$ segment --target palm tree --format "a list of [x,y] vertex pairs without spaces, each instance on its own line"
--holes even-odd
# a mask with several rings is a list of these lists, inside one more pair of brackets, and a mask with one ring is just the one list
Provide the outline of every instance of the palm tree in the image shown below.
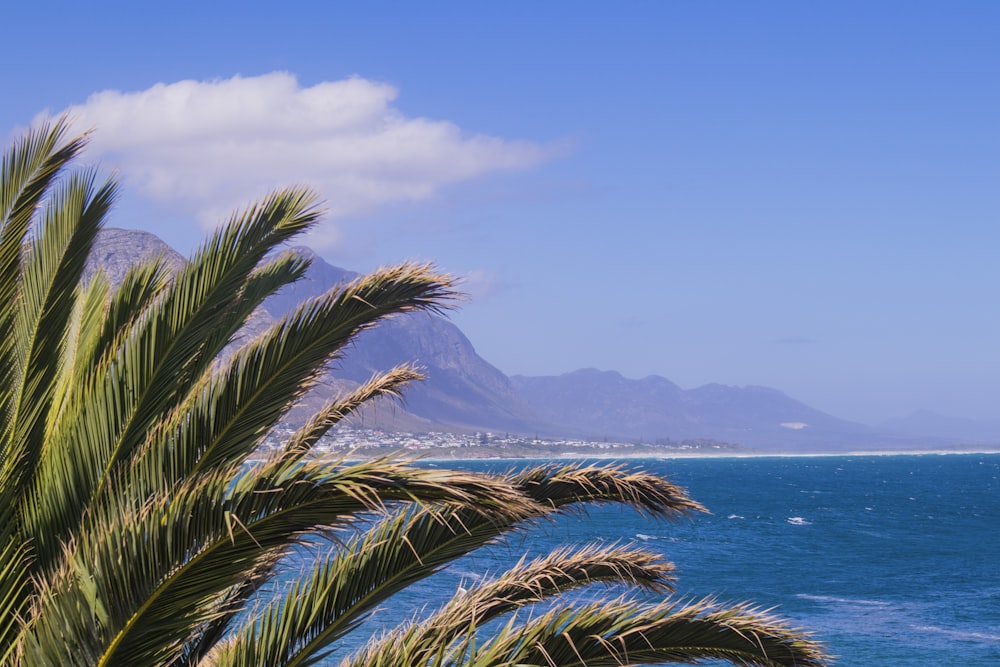
[[[310,227],[320,214],[309,191],[281,190],[230,219],[175,273],[162,258],[139,263],[114,287],[101,272],[83,282],[90,249],[116,198],[117,186],[91,169],[67,168],[87,142],[60,120],[27,132],[3,157],[0,190],[0,464],[0,665],[315,665],[389,597],[469,552],[546,517],[591,503],[623,503],[656,518],[678,517],[702,508],[667,480],[615,466],[543,466],[503,476],[432,470],[398,458],[353,462],[309,456],[314,444],[337,422],[373,398],[395,395],[420,374],[409,365],[394,368],[330,402],[271,455],[250,464],[261,442],[355,336],[387,316],[408,311],[440,311],[456,296],[453,279],[421,264],[386,267],[303,304],[260,336],[222,354],[264,298],[303,275],[309,260],[277,248]],[[722,658],[738,665],[822,665],[823,650],[804,635],[745,605],[720,605],[708,599],[684,605],[670,598],[672,567],[658,555],[630,546],[565,550],[515,568],[448,601],[436,612],[371,641],[345,665],[614,665]],[[560,594],[592,582],[614,582],[662,594],[663,603],[645,603],[633,595],[576,607],[560,601]],[[286,595],[267,600],[258,594],[303,542],[327,544],[327,553],[300,573]],[[523,609],[547,600],[548,609],[525,618]]]

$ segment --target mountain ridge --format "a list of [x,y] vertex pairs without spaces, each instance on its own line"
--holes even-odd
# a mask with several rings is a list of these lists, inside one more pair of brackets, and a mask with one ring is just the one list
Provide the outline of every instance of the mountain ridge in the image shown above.
[[[834,417],[791,398],[778,389],[753,385],[738,387],[712,383],[686,390],[662,376],[650,375],[633,381],[616,372],[586,368],[556,376],[508,376],[480,356],[462,331],[446,318],[430,313],[410,313],[393,317],[364,333],[331,366],[330,373],[292,414],[293,420],[316,409],[337,392],[343,392],[400,363],[411,362],[423,368],[427,379],[408,387],[402,405],[383,400],[363,410],[353,421],[369,426],[394,430],[500,431],[533,435],[623,439],[648,441],[709,438],[766,451],[813,452],[955,444],[953,439],[941,438],[935,441],[899,435],[892,429],[872,427]],[[330,264],[307,247],[294,248],[313,260],[304,278],[268,298],[254,314],[240,338],[252,336],[275,323],[298,303],[358,277],[357,273]],[[90,272],[100,265],[114,285],[133,262],[161,254],[177,269],[187,261],[152,233],[109,228],[98,234]]]
[[959,438],[970,444],[995,444],[1000,442],[1000,419],[973,419],[941,415],[929,410],[918,410],[904,417],[884,421],[881,425],[885,429],[921,437],[948,437]]
[[793,399],[776,389],[754,385],[738,387],[712,383],[686,390],[662,376],[650,375],[638,380],[631,380],[614,371],[582,369],[558,376],[531,377],[518,375],[511,378],[514,384],[543,417],[555,422],[572,422],[596,435],[617,431],[617,435],[641,439],[655,438],[665,434],[674,439],[708,438],[737,443],[754,448],[769,449],[794,445],[805,452],[849,448],[854,444],[889,437],[874,428],[833,417]]

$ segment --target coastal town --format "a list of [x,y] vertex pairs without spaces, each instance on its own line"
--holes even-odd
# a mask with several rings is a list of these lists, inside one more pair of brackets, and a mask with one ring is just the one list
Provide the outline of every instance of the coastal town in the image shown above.
[[[747,449],[739,445],[710,439],[691,439],[679,441],[660,439],[652,442],[561,438],[550,438],[484,431],[462,432],[397,432],[352,426],[341,426],[333,430],[313,448],[317,456],[347,456],[367,458],[397,453],[407,453],[426,458],[446,459],[567,458],[602,458],[659,457],[693,455],[716,455],[748,453]],[[295,430],[287,425],[275,429],[261,445],[261,454],[278,449]]]

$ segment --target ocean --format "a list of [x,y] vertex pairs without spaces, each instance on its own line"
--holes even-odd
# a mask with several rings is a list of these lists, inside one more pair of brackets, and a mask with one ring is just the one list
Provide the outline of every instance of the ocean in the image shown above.
[[[636,542],[665,554],[678,568],[677,595],[688,598],[714,595],[724,601],[750,601],[775,611],[823,642],[840,667],[880,665],[915,666],[1000,666],[1000,454],[949,454],[945,455],[877,455],[802,457],[638,459],[627,463],[670,477],[713,513],[677,522],[655,522],[618,507],[598,507],[582,517],[565,517],[513,537],[504,544],[474,554],[404,594],[362,629],[374,630],[451,596],[458,586],[512,564],[523,553],[542,554],[564,544],[613,541]],[[511,461],[428,464],[507,470]]]

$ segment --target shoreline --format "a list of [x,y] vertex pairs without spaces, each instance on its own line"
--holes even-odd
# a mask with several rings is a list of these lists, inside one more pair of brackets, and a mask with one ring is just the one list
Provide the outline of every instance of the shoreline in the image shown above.
[[[535,456],[485,456],[471,457],[422,455],[412,450],[398,450],[397,455],[410,457],[416,461],[436,464],[454,462],[483,462],[564,461],[597,460],[603,461],[652,459],[657,460],[690,459],[806,458],[863,457],[968,455],[1000,455],[1000,449],[983,448],[979,449],[947,450],[865,450],[838,452],[801,453],[791,452],[762,452],[728,453],[683,452],[656,454],[584,455],[566,452]],[[370,459],[378,456],[355,456],[348,452],[334,453],[330,452],[317,455],[341,458],[346,461],[353,461]]]

